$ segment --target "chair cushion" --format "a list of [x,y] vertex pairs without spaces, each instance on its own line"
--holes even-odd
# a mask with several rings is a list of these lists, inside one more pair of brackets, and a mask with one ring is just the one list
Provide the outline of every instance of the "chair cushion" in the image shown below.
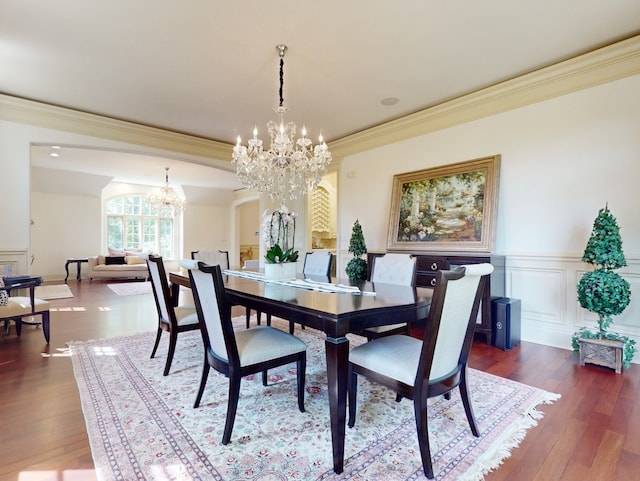
[[196,311],[195,306],[186,306],[178,306],[174,308],[174,310],[176,317],[177,323],[179,326],[199,323]]
[[349,362],[371,370],[411,386],[414,386],[422,345],[422,341],[409,336],[395,335],[374,340],[352,349],[349,355]]
[[33,312],[41,312],[50,310],[50,302],[36,298],[34,300],[35,307],[32,312],[30,297],[23,297],[17,296],[15,297],[9,297],[9,302],[7,306],[0,306],[0,318],[8,318],[20,316],[25,316],[30,314]]
[[271,327],[265,326],[258,326],[245,330],[235,331],[235,337],[241,366],[251,365],[265,361],[305,351],[307,347],[305,343],[296,337],[287,333]]
[[397,324],[371,327],[364,330],[365,332],[367,331],[377,333],[382,333],[406,327],[406,323],[399,323]]

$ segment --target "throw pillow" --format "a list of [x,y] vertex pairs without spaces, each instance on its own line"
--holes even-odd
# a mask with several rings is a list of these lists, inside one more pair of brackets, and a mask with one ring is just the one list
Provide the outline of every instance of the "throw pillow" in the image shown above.
[[108,249],[109,251],[109,256],[124,257],[125,255],[125,251],[121,249],[117,249],[109,247]]
[[146,260],[138,256],[129,256],[129,255],[125,257],[127,265],[146,264]]
[[[8,291],[4,290],[0,290],[0,306],[7,306],[9,301]],[[4,287],[4,279],[1,275],[0,278],[0,287]]]
[[126,264],[125,256],[108,256],[106,257],[105,258],[105,264],[108,265],[121,265]]

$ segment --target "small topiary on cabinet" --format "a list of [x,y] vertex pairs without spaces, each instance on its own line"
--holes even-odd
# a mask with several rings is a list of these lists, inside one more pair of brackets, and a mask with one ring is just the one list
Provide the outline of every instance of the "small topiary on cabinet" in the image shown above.
[[352,253],[354,257],[347,263],[345,271],[350,281],[361,281],[366,280],[367,272],[367,261],[360,256],[367,254],[367,250],[361,226],[358,220],[356,220],[353,227],[348,251]]

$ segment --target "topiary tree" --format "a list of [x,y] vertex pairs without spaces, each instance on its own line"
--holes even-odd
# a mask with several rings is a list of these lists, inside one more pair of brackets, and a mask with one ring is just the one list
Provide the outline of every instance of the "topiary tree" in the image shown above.
[[627,265],[622,248],[622,241],[616,219],[606,207],[600,210],[594,222],[593,228],[581,261],[594,265],[596,269],[583,275],[577,286],[578,301],[582,307],[598,315],[598,331],[594,332],[586,327],[573,334],[572,341],[573,348],[576,353],[579,349],[578,338],[621,340],[624,344],[624,365],[628,368],[635,352],[635,341],[615,333],[609,333],[608,329],[612,321],[612,316],[621,314],[630,302],[630,286],[628,282],[614,271]]
[[355,256],[348,262],[345,271],[350,281],[359,281],[366,280],[367,272],[367,260],[360,257],[368,252],[367,250],[361,226],[358,220],[356,220],[353,226],[352,233],[348,250]]

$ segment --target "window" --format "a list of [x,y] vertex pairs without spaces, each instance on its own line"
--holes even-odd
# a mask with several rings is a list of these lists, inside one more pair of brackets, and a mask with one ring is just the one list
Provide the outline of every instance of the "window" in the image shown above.
[[110,199],[106,204],[107,242],[108,247],[122,249],[132,249],[141,248],[143,252],[150,252],[159,253],[163,258],[174,259],[174,221],[171,208],[155,208],[150,206],[145,195],[127,195]]

